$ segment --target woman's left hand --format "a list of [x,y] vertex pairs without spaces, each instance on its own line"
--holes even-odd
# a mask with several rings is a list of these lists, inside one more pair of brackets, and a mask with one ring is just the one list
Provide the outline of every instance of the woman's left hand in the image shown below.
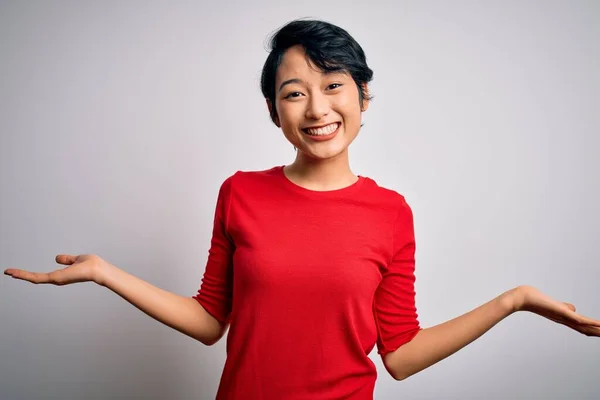
[[574,305],[569,303],[557,301],[544,294],[534,287],[526,285],[516,287],[515,306],[515,311],[529,311],[535,313],[553,321],[567,326],[587,336],[600,336],[600,321],[585,317],[577,313]]

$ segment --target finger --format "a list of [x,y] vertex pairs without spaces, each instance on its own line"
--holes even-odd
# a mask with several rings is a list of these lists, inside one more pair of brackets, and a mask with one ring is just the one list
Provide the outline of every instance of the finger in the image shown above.
[[577,314],[577,315],[574,320],[579,324],[582,325],[587,325],[596,327],[600,327],[600,321]]
[[600,327],[590,327],[587,335],[590,336],[600,337]]
[[592,326],[580,325],[574,324],[572,325],[570,324],[566,326],[568,326],[573,329],[579,332],[588,336],[600,337],[600,327]]
[[[600,327],[600,321],[589,318],[581,315],[575,312],[576,307],[573,304],[565,302],[557,302],[546,296],[545,296],[548,303],[547,310],[548,310],[559,315],[572,322],[579,325],[585,325],[596,326]],[[547,317],[548,315],[544,312],[540,313]],[[563,309],[566,306],[568,310]]]
[[568,311],[570,312],[563,313],[563,316],[573,323],[579,325],[584,325],[591,326],[600,327],[600,321],[584,316],[573,311]]
[[574,308],[569,307],[570,303],[564,303],[569,309],[568,311],[560,308],[556,309],[546,309],[536,310],[537,313],[555,322],[567,325],[575,329],[575,325],[576,326],[584,327],[582,326],[600,327],[600,321],[589,318],[579,314],[574,311],[575,306],[571,305]]
[[65,265],[69,265],[73,264],[76,260],[77,256],[65,254],[58,254],[55,259],[57,263]]
[[45,273],[40,273],[23,270],[12,270],[11,276],[16,279],[23,280],[33,283],[38,284],[51,283],[49,276],[49,274]]
[[579,324],[571,320],[565,319],[556,319],[552,317],[546,317],[553,321],[563,325],[587,336],[600,336],[600,327]]

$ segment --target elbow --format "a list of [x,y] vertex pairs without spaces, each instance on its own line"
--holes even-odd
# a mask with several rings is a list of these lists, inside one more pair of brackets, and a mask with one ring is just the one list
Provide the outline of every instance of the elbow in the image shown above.
[[383,355],[383,362],[386,369],[393,379],[397,381],[402,381],[417,373],[422,369],[420,360],[421,358],[419,349],[421,346],[417,345],[414,341],[422,330],[420,327],[411,336],[409,340],[393,350]]
[[218,342],[218,338],[217,340],[213,340],[209,341],[205,340],[204,341],[200,341],[201,343],[208,347],[210,347],[217,343]]
[[218,342],[225,334],[228,328],[228,324],[220,324],[217,329],[209,330],[208,332],[204,332],[201,336],[195,338],[199,341],[206,346],[212,346]]
[[196,337],[195,339],[204,345],[208,347],[212,346],[218,342],[219,338],[215,338],[199,337],[201,338]]
[[386,370],[393,379],[397,381],[401,381],[407,378],[408,376],[400,371],[394,365],[393,361],[392,361],[394,354],[392,353],[388,353],[383,356],[383,363]]
[[412,376],[412,374],[400,372],[390,372],[390,374],[394,380],[398,381],[402,381]]
[[400,370],[393,369],[388,365],[384,363],[386,369],[390,376],[396,381],[402,381],[408,378],[411,375],[403,371],[398,371]]
[[402,381],[410,377],[416,373],[417,372],[413,372],[405,370],[394,370],[386,367],[391,377],[396,381]]
[[192,338],[198,341],[204,345],[208,347],[215,345],[220,339],[222,337],[218,336],[205,336],[207,335],[199,337],[200,336],[195,336]]
[[392,378],[397,381],[402,381],[408,378],[416,373],[415,371],[411,371],[406,361],[400,360],[400,355],[398,351],[388,353],[383,356],[383,363],[387,371]]
[[204,334],[200,336],[195,336],[194,339],[195,339],[204,345],[208,347],[212,346],[218,342],[221,338],[223,336],[223,332],[218,334],[214,334],[210,335]]
[[189,336],[190,336],[206,346],[212,346],[218,342],[224,335],[228,329],[229,323],[227,322],[220,321],[207,311],[197,298],[193,296],[191,303],[193,306],[194,316],[193,320],[188,325],[187,329]]

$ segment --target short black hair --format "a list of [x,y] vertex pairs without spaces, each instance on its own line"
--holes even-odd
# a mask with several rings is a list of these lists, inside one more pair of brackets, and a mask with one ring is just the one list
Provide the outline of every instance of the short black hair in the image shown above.
[[308,58],[321,70],[329,72],[341,71],[349,73],[358,87],[360,105],[363,106],[363,101],[373,98],[364,89],[363,85],[373,80],[373,71],[368,67],[363,49],[347,31],[331,23],[319,20],[298,19],[288,23],[274,33],[270,41],[270,52],[263,67],[261,78],[261,88],[263,96],[271,102],[271,119],[275,123],[277,116],[277,111],[275,105],[275,79],[277,70],[281,63],[285,51],[292,46],[301,45],[304,49]]

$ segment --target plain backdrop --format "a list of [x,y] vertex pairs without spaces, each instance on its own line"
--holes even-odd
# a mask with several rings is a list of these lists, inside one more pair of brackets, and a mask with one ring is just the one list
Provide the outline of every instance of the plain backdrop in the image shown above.
[[[219,185],[237,170],[260,170],[293,162],[294,148],[271,122],[258,85],[269,35],[293,18],[310,17],[324,19],[347,29],[363,47],[375,76],[371,88],[375,98],[362,121],[366,124],[350,148],[351,169],[403,194],[414,211],[417,244],[416,299],[421,326],[433,326],[467,312],[519,284],[531,284],[554,298],[574,303],[582,314],[599,319],[600,159],[600,3],[593,1],[237,1],[0,1],[0,267],[45,271],[55,270],[54,255],[93,253],[156,286],[189,297],[198,290],[208,255],[213,214]],[[1,275],[0,280],[0,399],[214,399],[225,358],[225,340],[209,348],[150,318],[109,290],[88,282],[64,287],[30,284]],[[375,399],[596,399],[600,394],[600,342],[531,313],[511,315],[468,347],[403,382],[396,382],[387,374],[376,351],[370,355],[379,370]]]

